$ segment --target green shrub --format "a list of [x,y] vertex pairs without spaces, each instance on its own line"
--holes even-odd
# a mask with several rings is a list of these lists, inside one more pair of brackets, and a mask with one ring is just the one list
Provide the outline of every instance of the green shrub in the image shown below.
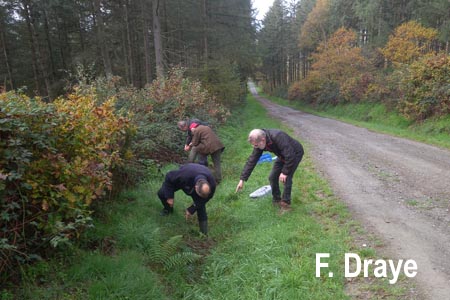
[[[167,78],[160,78],[144,89],[139,90],[122,87],[116,96],[121,99],[122,108],[130,113],[130,117],[136,128],[136,132],[131,142],[133,157],[130,163],[134,166],[134,170],[127,170],[144,176],[146,170],[151,169],[154,173],[157,165],[167,162],[183,162],[183,146],[185,139],[185,133],[177,129],[176,125],[177,121],[195,117],[207,122],[213,127],[224,122],[229,117],[229,111],[225,106],[217,102],[216,98],[211,96],[198,80],[194,80],[184,76],[184,69],[176,68],[169,73]],[[137,178],[140,176],[132,176]]]
[[196,117],[208,122],[213,126],[224,122],[229,115],[228,109],[207,92],[199,81],[185,77],[183,69],[176,68],[169,72],[168,77],[156,80],[146,88],[140,90],[122,85],[120,78],[100,79],[89,85],[86,80],[72,88],[73,92],[50,103],[42,102],[39,98],[31,99],[22,94],[13,92],[0,95],[0,205],[2,213],[0,217],[0,252],[2,281],[14,273],[15,265],[39,258],[50,251],[52,246],[68,245],[81,234],[84,228],[91,225],[92,202],[105,197],[112,188],[119,189],[125,184],[132,185],[152,173],[159,172],[160,162],[181,162],[185,134],[177,129],[176,122],[187,117]]
[[185,69],[176,67],[169,71],[167,77],[155,80],[144,88],[140,89],[124,85],[121,79],[115,76],[109,79],[99,78],[91,83],[81,78],[80,86],[81,92],[89,94],[93,86],[99,102],[105,101],[109,96],[117,99],[116,106],[117,110],[127,115],[133,125],[125,143],[130,146],[124,155],[127,159],[127,164],[123,164],[115,168],[114,173],[116,185],[131,186],[146,179],[150,175],[158,174],[160,166],[167,162],[182,162],[185,155],[183,145],[186,137],[184,132],[178,130],[176,125],[177,121],[187,118],[197,118],[207,122],[213,127],[224,122],[229,117],[229,109],[208,91],[199,80],[192,79],[186,76]]
[[126,130],[130,127],[128,120],[114,114],[114,99],[110,99],[98,105],[94,94],[88,95],[70,94],[65,98],[60,98],[49,104],[42,102],[39,98],[31,99],[22,94],[12,92],[0,95],[0,185],[1,227],[2,237],[0,245],[2,265],[4,269],[11,268],[14,264],[38,258],[48,247],[44,246],[50,244],[56,246],[68,243],[79,235],[80,231],[90,224],[90,206],[93,201],[105,196],[107,190],[112,190],[112,168],[122,162],[120,155]]

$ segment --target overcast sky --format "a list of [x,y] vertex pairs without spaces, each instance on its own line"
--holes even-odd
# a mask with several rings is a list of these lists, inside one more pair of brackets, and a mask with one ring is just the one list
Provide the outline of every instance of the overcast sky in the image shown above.
[[273,0],[253,0],[253,8],[257,9],[258,13],[256,18],[260,20],[262,20],[264,16],[270,7],[273,3]]

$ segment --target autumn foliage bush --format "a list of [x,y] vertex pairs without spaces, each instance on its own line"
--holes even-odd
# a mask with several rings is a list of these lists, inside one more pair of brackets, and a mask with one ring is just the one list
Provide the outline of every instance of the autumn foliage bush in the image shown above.
[[185,77],[183,68],[174,68],[166,77],[156,80],[145,88],[138,89],[123,85],[120,78],[114,77],[108,79],[100,78],[94,81],[84,78],[73,88],[72,92],[48,104],[37,98],[32,99],[19,92],[0,93],[0,261],[1,280],[13,273],[13,267],[21,263],[36,259],[47,253],[51,246],[69,244],[82,233],[83,229],[90,225],[94,201],[104,198],[110,190],[136,183],[158,169],[158,162],[181,161],[185,134],[176,128],[177,121],[189,117],[196,117],[208,122],[213,126],[224,122],[230,112],[204,89],[199,81]]
[[1,208],[0,223],[0,246],[1,274],[9,274],[7,269],[15,264],[38,258],[48,250],[48,245],[57,246],[68,242],[90,224],[91,204],[112,189],[112,168],[122,163],[121,153],[125,136],[130,127],[129,120],[116,114],[114,106],[114,97],[100,103],[92,90],[90,94],[82,95],[75,92],[50,103],[45,103],[38,98],[32,99],[20,93],[12,92],[0,94],[0,204]]
[[400,112],[404,114],[407,118],[414,120],[422,120],[432,116],[442,116],[450,113],[450,56],[443,53],[435,55],[428,55],[416,61],[410,65],[401,80],[400,88],[403,92],[403,96],[400,100],[399,105]]
[[427,28],[415,21],[410,21],[398,26],[390,37],[384,48],[378,49],[384,60],[392,64],[385,64],[385,69],[376,71],[368,59],[362,55],[362,49],[356,46],[356,35],[352,31],[342,28],[335,32],[331,38],[321,43],[317,49],[312,55],[313,61],[310,72],[305,78],[291,85],[289,91],[289,99],[297,99],[314,104],[333,104],[364,101],[383,103],[388,109],[396,109],[410,120],[420,121],[430,117],[446,115],[450,112],[450,73],[449,56],[445,53],[434,53],[432,45],[437,35],[437,31],[431,28]]
[[396,85],[390,85],[390,94],[396,96],[391,101],[396,103],[396,108],[407,118],[414,121],[420,121],[430,117],[446,115],[450,112],[450,73],[449,56],[445,53],[435,53],[432,46],[437,36],[438,32],[432,28],[427,28],[415,21],[412,21],[399,25],[390,37],[385,47],[380,50],[386,60],[392,62],[393,68],[393,72],[385,77],[388,82],[396,82]]
[[436,29],[425,27],[415,21],[409,21],[398,26],[390,37],[384,48],[380,49],[381,52],[387,60],[393,63],[394,65],[409,64],[427,54],[428,53],[432,52],[432,43],[436,38],[438,34]]
[[362,98],[372,79],[369,74],[370,66],[370,62],[362,55],[361,49],[356,46],[356,33],[345,28],[341,28],[333,34],[331,38],[321,43],[313,55],[313,63],[307,77],[299,82],[292,85],[289,90],[289,99],[301,99],[308,102],[316,104],[326,103],[329,104],[335,104],[343,102],[357,102]]

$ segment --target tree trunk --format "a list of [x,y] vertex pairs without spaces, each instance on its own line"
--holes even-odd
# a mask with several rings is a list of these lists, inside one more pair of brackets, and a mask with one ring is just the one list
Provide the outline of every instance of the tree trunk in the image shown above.
[[159,16],[159,10],[160,0],[153,0],[152,2],[153,14],[153,27],[154,41],[155,55],[156,69],[157,77],[160,78],[164,77],[163,51],[161,33],[161,28]]
[[104,71],[107,78],[110,78],[112,75],[112,68],[108,50],[107,48],[105,34],[104,22],[101,10],[101,0],[94,0],[94,17],[96,18],[97,36],[97,40],[100,50],[103,62],[104,67]]
[[[12,91],[15,87],[14,86],[14,82],[12,76],[12,71],[9,56],[9,54],[6,42],[6,37],[3,29],[3,25],[0,29],[0,39],[5,60],[5,66],[7,71],[8,77],[9,78],[5,81],[9,84],[9,87]],[[7,84],[5,83],[4,89],[7,90],[8,88]]]
[[147,84],[151,83],[153,74],[152,75],[152,70],[151,59],[150,50],[149,31],[150,31],[147,15],[146,13],[147,11],[145,4],[145,0],[141,0],[141,15],[143,23],[143,34],[144,48],[145,70],[145,83]]
[[209,54],[208,51],[208,19],[207,4],[207,0],[203,0],[203,55],[205,62],[206,63],[207,63]]
[[22,3],[23,7],[22,8],[23,17],[24,16],[26,21],[31,40],[31,44],[33,55],[33,60],[35,60],[34,64],[36,69],[34,70],[35,74],[35,79],[37,91],[40,95],[40,88],[38,75],[39,71],[42,75],[44,80],[46,90],[45,93],[48,96],[50,96],[50,82],[48,76],[47,71],[44,65],[43,59],[43,55],[40,47],[37,33],[34,27],[34,23],[31,17],[31,13],[29,3],[27,0],[23,0]]
[[43,12],[44,20],[45,36],[48,49],[48,54],[51,71],[51,79],[53,82],[56,75],[56,70],[53,55],[53,49],[51,41],[49,26],[48,21],[47,11],[45,9]]
[[83,11],[81,7],[79,7],[78,18],[78,31],[80,42],[81,51],[83,52],[85,51],[85,47],[84,36],[82,24],[83,15]]
[[[58,20],[58,18],[55,22],[57,32],[59,48],[58,51],[61,61],[62,69],[67,70],[71,60],[70,55],[70,44],[68,40],[68,27],[65,19],[63,17],[61,21]],[[56,8],[54,11],[54,15],[56,16],[60,15],[60,14]]]
[[125,25],[126,31],[128,60],[129,66],[130,81],[132,85],[136,86],[135,81],[135,76],[134,59],[132,48],[132,42],[130,26],[129,9],[129,2],[125,1],[124,9],[125,17]]

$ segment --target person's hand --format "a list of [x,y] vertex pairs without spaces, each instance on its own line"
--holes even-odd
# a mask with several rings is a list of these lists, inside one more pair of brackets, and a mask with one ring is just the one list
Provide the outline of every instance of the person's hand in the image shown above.
[[237,192],[243,189],[244,183],[244,181],[242,180],[240,180],[236,188],[236,192]]
[[284,184],[286,183],[287,175],[286,175],[282,173],[281,173],[279,177],[279,181],[283,183]]
[[186,208],[185,213],[185,219],[187,222],[192,215]]
[[184,147],[184,151],[189,151],[190,150],[190,146],[189,145],[185,145]]
[[174,203],[174,199],[172,197],[171,199],[167,199],[167,201],[166,201],[170,207],[173,207]]

